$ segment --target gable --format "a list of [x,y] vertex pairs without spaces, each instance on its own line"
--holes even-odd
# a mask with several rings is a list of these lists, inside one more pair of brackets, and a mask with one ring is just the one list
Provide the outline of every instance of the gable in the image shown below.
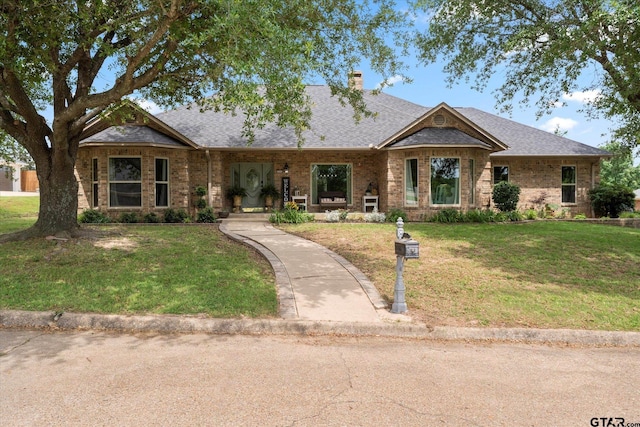
[[378,149],[392,149],[421,146],[438,147],[449,147],[453,146],[466,147],[476,147],[494,151],[502,151],[509,147],[486,130],[459,113],[444,102],[428,111],[412,123],[409,124],[377,146]]
[[121,105],[92,121],[86,126],[81,137],[80,146],[111,145],[136,145],[161,146],[175,148],[181,147],[188,148],[198,148],[195,144],[188,138],[146,111],[130,100],[125,100]]

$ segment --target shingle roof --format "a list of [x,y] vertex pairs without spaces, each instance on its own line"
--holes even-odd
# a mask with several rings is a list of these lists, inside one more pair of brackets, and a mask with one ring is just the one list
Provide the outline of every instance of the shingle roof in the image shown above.
[[490,145],[459,130],[455,128],[424,128],[419,131],[388,146],[394,148],[418,146],[452,146],[479,147],[489,149],[493,148]]
[[[371,143],[375,145],[403,126],[426,112],[426,108],[386,94],[372,96],[369,91],[365,91],[364,96],[369,109],[378,114],[376,118],[364,118],[357,125],[354,121],[351,107],[341,105],[336,97],[332,97],[328,86],[308,86],[307,91],[312,103],[311,129],[303,134],[305,139],[304,147],[318,149],[368,149]],[[157,115],[157,118],[165,122],[200,146],[215,148],[247,148],[247,140],[241,137],[244,115],[240,114],[234,116],[220,112],[208,111],[200,113],[197,107],[190,109],[184,107]],[[293,130],[279,128],[274,124],[268,124],[264,129],[255,131],[255,140],[250,148],[289,149],[297,149],[297,142]]]
[[125,126],[116,126],[110,127],[98,133],[83,140],[81,144],[100,143],[123,143],[131,144],[138,143],[158,145],[177,146],[185,146],[182,143],[160,132],[143,125],[129,125]]
[[[374,96],[368,91],[364,91],[364,98],[369,109],[377,114],[375,118],[364,118],[356,125],[351,107],[341,105],[337,97],[332,97],[328,86],[308,86],[307,91],[312,103],[311,129],[303,133],[305,149],[368,149],[381,143],[427,114],[431,109],[384,93]],[[460,114],[507,146],[508,150],[492,153],[491,157],[518,156],[608,156],[605,151],[473,108],[453,108]],[[249,148],[246,138],[242,137],[244,115],[240,112],[235,116],[222,112],[209,111],[201,112],[197,106],[190,108],[186,106],[168,112],[159,114],[155,117],[200,147],[226,149],[240,149]],[[177,145],[184,145],[173,138],[144,126],[127,126],[106,129],[82,142],[141,142]],[[282,129],[273,124],[268,124],[265,128],[256,130],[252,149],[297,149],[297,141],[293,129]],[[422,143],[434,143],[436,137],[441,137],[440,144],[455,144],[465,140],[477,145],[481,141],[459,132],[447,131],[439,134],[435,128],[418,132],[415,136],[395,144],[394,148]]]
[[473,108],[456,108],[456,110],[477,125],[484,129],[509,146],[508,150],[492,153],[490,157],[527,156],[607,156],[609,152],[566,138],[507,119]]

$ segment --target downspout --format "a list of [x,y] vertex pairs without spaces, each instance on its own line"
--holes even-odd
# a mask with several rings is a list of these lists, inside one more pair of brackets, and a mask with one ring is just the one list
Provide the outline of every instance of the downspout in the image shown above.
[[205,152],[207,160],[207,192],[208,206],[212,206],[212,199],[213,201],[212,192],[212,170],[210,152],[208,149]]

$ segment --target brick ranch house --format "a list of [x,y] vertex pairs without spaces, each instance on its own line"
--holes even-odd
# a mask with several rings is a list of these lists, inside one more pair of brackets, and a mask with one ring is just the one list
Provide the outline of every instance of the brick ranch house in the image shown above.
[[[123,212],[160,213],[169,207],[182,208],[194,214],[195,186],[207,187],[206,201],[216,210],[232,210],[231,201],[224,196],[228,187],[240,184],[249,194],[242,200],[245,212],[265,205],[259,194],[263,185],[273,184],[288,196],[306,195],[308,212],[324,212],[322,192],[330,191],[343,193],[350,211],[363,211],[365,201],[369,210],[377,203],[381,212],[400,207],[415,221],[444,208],[464,210],[491,208],[492,186],[503,179],[521,187],[519,209],[541,208],[547,203],[574,214],[582,213],[593,216],[587,192],[599,182],[600,159],[610,156],[605,151],[472,108],[453,108],[444,103],[428,108],[383,93],[375,96],[364,90],[365,103],[377,116],[355,124],[351,108],[341,105],[326,86],[308,86],[307,91],[312,103],[311,129],[304,134],[305,144],[299,150],[293,130],[270,125],[257,131],[251,147],[242,136],[243,116],[185,107],[153,116],[136,107],[135,117],[127,122],[112,126],[99,119],[88,126],[80,146],[76,168],[79,184],[79,210],[94,208],[115,217]],[[377,198],[362,199],[369,189]],[[362,88],[361,76],[356,75],[356,86]]]

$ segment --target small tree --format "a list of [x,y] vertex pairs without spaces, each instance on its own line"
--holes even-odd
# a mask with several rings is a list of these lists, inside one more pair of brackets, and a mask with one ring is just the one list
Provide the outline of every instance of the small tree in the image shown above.
[[596,215],[599,217],[605,216],[613,218],[617,218],[621,212],[633,209],[635,195],[631,190],[622,186],[604,185],[601,185],[589,191],[589,196]]
[[500,211],[505,212],[515,211],[519,200],[520,191],[520,187],[514,184],[512,184],[506,181],[502,181],[494,186],[492,196],[495,205]]

